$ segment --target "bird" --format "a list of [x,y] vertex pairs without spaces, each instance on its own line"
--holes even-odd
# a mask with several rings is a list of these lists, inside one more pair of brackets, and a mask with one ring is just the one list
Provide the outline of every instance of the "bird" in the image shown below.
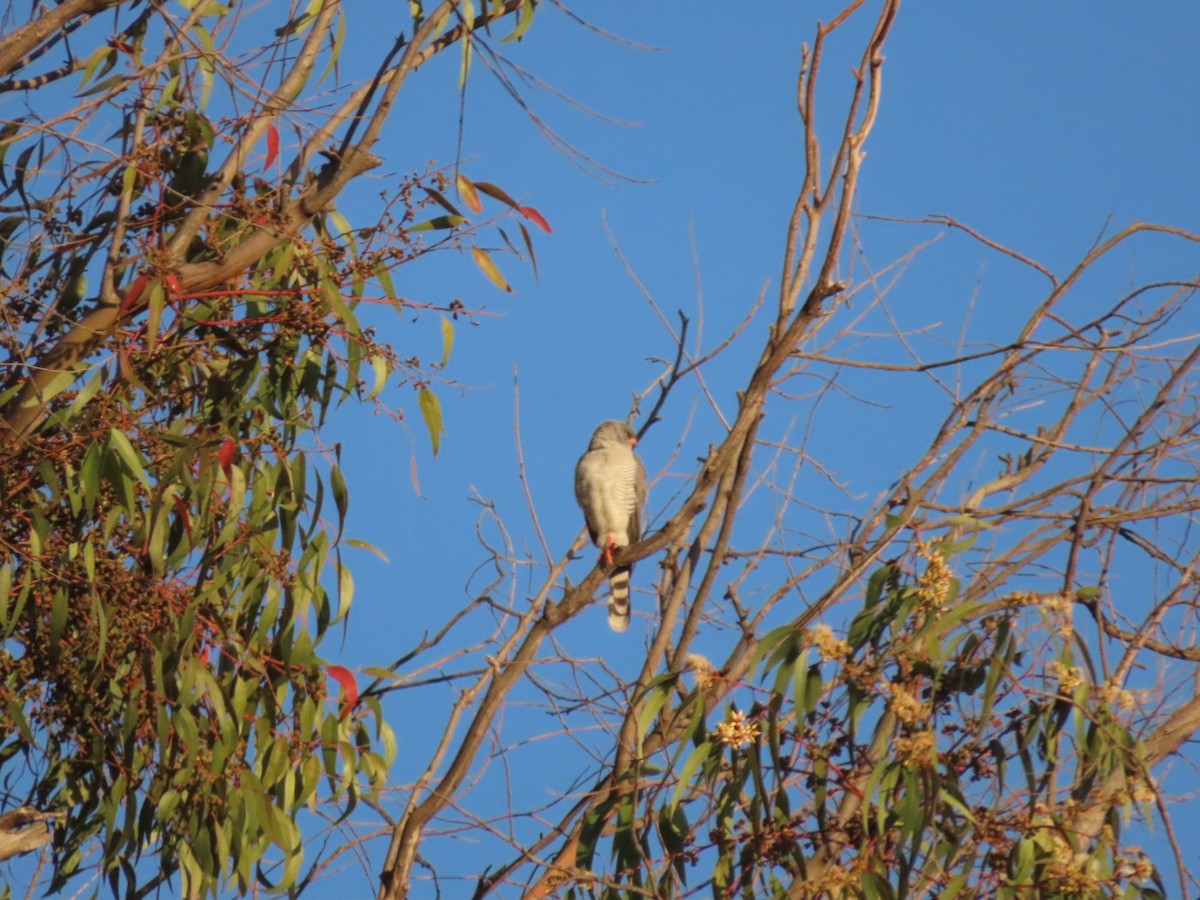
[[[602,550],[601,558],[611,566],[613,550],[635,543],[641,536],[641,517],[647,491],[645,468],[632,449],[637,442],[636,434],[626,422],[608,419],[595,429],[586,452],[580,457],[575,470],[575,496],[583,512],[591,541]],[[609,577],[610,595],[608,609],[608,623],[615,632],[625,632],[630,621],[630,564],[616,568]]]

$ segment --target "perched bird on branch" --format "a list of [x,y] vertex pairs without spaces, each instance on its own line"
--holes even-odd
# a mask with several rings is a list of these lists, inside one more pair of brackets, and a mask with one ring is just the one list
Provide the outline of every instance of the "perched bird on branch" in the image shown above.
[[[579,460],[575,472],[575,496],[584,514],[591,541],[602,550],[602,557],[607,564],[612,565],[614,550],[634,543],[641,538],[641,515],[647,492],[645,468],[632,450],[638,439],[629,424],[609,419],[596,428],[587,450]],[[625,565],[614,570],[609,577],[610,592],[608,620],[611,628],[618,632],[626,631],[630,620],[630,576],[633,565]]]

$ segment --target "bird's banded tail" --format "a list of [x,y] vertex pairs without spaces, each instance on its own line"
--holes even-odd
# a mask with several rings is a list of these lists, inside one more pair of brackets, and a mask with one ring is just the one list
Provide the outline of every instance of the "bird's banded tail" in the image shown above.
[[611,629],[617,632],[623,632],[629,627],[631,614],[630,593],[630,576],[632,567],[627,566],[616,569],[609,578],[610,595],[608,609],[608,621]]

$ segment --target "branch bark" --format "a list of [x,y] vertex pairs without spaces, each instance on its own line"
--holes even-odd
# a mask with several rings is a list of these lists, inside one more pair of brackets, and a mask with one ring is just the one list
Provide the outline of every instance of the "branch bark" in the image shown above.
[[16,29],[0,40],[0,75],[7,75],[22,65],[26,57],[33,53],[47,40],[58,37],[73,21],[123,4],[128,0],[69,0],[49,10],[39,17]]
[[0,861],[37,850],[49,843],[53,837],[49,823],[57,816],[52,813],[44,813],[32,807],[21,807],[0,815]]

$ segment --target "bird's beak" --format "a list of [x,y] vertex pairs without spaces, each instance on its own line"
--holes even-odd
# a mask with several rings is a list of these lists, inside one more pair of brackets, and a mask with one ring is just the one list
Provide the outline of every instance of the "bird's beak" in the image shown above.
[[629,443],[631,446],[636,446],[638,442],[638,438],[635,436],[629,437]]

